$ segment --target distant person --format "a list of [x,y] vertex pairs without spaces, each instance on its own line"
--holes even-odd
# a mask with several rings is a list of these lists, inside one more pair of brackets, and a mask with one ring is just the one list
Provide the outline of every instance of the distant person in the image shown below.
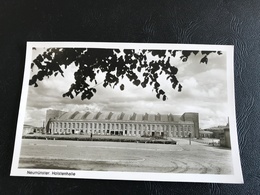
[[92,132],[90,136],[92,139]]

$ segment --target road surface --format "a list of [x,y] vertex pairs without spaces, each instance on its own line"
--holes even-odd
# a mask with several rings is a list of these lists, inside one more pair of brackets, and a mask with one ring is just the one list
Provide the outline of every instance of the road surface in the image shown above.
[[192,146],[188,144],[188,140],[179,140],[177,145],[135,143],[117,142],[101,142],[87,141],[43,140],[23,139],[22,144],[19,166],[21,168],[59,169],[74,170],[79,170],[110,171],[146,172],[175,173],[190,173],[213,174],[232,174],[232,167],[231,150],[214,147],[199,143],[192,142]]

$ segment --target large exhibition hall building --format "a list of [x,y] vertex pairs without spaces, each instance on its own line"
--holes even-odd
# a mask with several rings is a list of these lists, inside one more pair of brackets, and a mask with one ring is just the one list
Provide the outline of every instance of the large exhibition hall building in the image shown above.
[[46,134],[76,134],[99,135],[111,135],[134,136],[151,136],[174,137],[188,137],[190,133],[191,137],[199,137],[199,118],[198,113],[187,112],[181,115],[163,114],[138,114],[134,113],[130,114],[125,113],[103,112],[66,112],[58,110],[47,110],[46,117]]

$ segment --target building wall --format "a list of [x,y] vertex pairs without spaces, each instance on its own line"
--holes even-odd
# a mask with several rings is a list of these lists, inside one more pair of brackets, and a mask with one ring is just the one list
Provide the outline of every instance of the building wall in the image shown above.
[[29,125],[24,125],[23,128],[23,135],[25,135],[30,134],[34,132],[34,127]]
[[230,133],[230,132],[229,128],[225,128],[224,131],[225,132],[220,135],[220,145],[223,147],[231,148]]
[[65,112],[58,110],[47,110],[46,115],[46,122],[45,120],[46,128],[46,133],[50,133],[47,131],[50,129],[49,126],[50,120],[54,120],[58,118],[63,114],[65,113]]
[[193,137],[199,138],[200,134],[199,133],[199,115],[198,113],[188,112],[186,113],[184,113],[181,117],[182,120],[186,121],[190,121],[194,122],[194,133]]
[[176,137],[188,137],[190,131],[193,136],[194,134],[194,125],[192,122],[182,123],[151,123],[143,122],[113,121],[115,122],[109,121],[67,121],[51,120],[49,124],[49,130],[47,131],[51,134],[85,134],[114,135],[140,136],[153,136]]
[[93,134],[104,135],[113,135],[136,136],[152,136],[175,137],[188,137],[190,132],[192,137],[196,137],[197,133],[198,123],[198,117],[197,113],[190,113],[186,115],[184,114],[182,120],[176,121],[152,121],[144,120],[140,121],[128,120],[90,120],[60,119],[58,118],[65,112],[54,111],[53,113],[48,109],[46,118],[48,121],[46,127],[46,132],[49,134],[85,134],[89,135]]

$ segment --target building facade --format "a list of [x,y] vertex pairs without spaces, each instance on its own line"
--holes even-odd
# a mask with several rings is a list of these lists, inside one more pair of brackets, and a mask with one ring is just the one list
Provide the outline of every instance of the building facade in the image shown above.
[[212,132],[212,136],[210,137],[220,139],[221,135],[224,133],[224,129],[229,127],[229,124],[225,125],[227,126],[221,126],[213,127],[206,129],[205,130],[205,131]]
[[23,127],[23,135],[30,134],[34,133],[34,127],[33,126],[24,124]]
[[90,112],[86,112],[82,113],[78,112],[65,112],[57,110],[48,110],[46,114],[46,134],[65,134],[63,135],[71,134],[104,135],[111,135],[134,136],[150,136],[173,137],[189,137],[189,133],[193,137],[199,137],[199,118],[198,113],[184,113],[183,115],[161,114],[138,114],[134,113],[130,114],[125,113],[101,112],[92,113]]
[[228,127],[224,129],[224,133],[220,134],[220,146],[224,147],[231,148],[230,132],[230,131],[229,127]]

